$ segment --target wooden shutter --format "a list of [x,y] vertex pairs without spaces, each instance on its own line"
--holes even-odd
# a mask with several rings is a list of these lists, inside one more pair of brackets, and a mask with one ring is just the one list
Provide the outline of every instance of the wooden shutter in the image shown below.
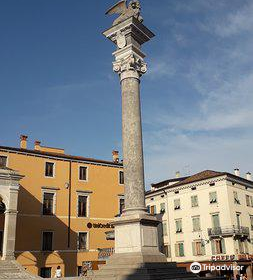
[[192,250],[193,256],[196,256],[196,249],[195,242],[192,242]]
[[217,254],[216,253],[215,240],[211,240],[212,254],[213,255]]

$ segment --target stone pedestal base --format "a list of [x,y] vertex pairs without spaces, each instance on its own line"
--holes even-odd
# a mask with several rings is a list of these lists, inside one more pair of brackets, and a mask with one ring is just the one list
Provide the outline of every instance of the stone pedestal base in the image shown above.
[[140,263],[148,261],[149,262],[166,262],[166,257],[159,252],[157,228],[159,222],[156,218],[145,213],[139,213],[135,214],[122,216],[114,221],[115,229],[115,254],[123,254],[136,253],[141,258]]

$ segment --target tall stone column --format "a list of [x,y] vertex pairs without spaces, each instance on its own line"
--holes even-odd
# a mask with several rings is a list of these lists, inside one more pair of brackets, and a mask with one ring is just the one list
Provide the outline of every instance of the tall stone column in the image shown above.
[[[145,212],[145,195],[144,172],[143,152],[142,133],[141,115],[140,92],[140,75],[136,69],[134,70],[124,70],[120,73],[122,92],[122,130],[123,150],[125,182],[125,208],[124,213],[125,215],[138,212]],[[134,58],[129,58],[135,63]]]
[[159,222],[155,217],[148,214],[145,205],[144,163],[143,158],[142,129],[141,113],[140,94],[140,86],[141,76],[147,72],[147,66],[144,60],[145,56],[141,49],[142,44],[149,41],[154,35],[150,30],[143,25],[142,19],[138,13],[140,7],[136,5],[137,1],[131,1],[126,12],[133,13],[133,16],[124,18],[124,13],[119,20],[115,21],[112,27],[104,32],[103,34],[117,46],[117,50],[113,53],[115,60],[113,63],[113,70],[119,75],[122,95],[122,130],[123,152],[123,163],[125,183],[125,208],[121,217],[117,218],[114,222],[115,228],[115,251],[116,255],[111,258],[113,259],[130,257],[133,261],[138,263],[149,262],[166,262],[166,257],[159,252],[157,228]]

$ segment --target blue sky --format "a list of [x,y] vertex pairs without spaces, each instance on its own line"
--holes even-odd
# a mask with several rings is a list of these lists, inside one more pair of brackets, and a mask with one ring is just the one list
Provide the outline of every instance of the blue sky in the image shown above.
[[[253,39],[253,0],[142,0],[144,23],[156,34],[155,38],[144,46],[149,68],[148,72],[142,79],[142,107],[144,139],[146,185],[174,176],[176,170],[180,170],[182,175],[208,169],[232,172],[235,167],[239,167],[242,174],[253,170],[252,164],[253,114],[253,57],[252,53]],[[32,147],[35,139],[41,140],[43,145],[62,147],[70,154],[106,159],[110,159],[112,149],[121,149],[121,106],[119,80],[112,70],[112,58],[113,44],[105,39],[100,33],[112,23],[113,18],[104,16],[104,12],[117,1],[51,0],[3,0],[0,4],[0,84],[1,106],[0,114],[1,124],[0,145],[17,146],[20,133],[29,135],[29,146]]]

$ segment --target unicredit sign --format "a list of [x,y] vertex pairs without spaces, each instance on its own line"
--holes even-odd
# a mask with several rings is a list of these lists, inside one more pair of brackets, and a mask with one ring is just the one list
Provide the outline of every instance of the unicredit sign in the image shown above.
[[114,227],[113,225],[109,223],[105,224],[99,223],[88,223],[87,226],[89,229],[94,228],[101,229],[106,228],[106,229],[110,228],[114,228]]

